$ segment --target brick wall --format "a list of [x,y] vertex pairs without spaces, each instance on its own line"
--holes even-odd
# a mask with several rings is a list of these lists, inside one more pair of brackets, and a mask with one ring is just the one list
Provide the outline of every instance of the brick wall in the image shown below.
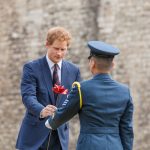
[[[0,133],[0,150],[13,150],[21,121],[25,109],[21,101],[19,86],[22,66],[26,61],[34,59],[45,54],[46,50],[44,45],[46,33],[49,27],[56,26],[56,25],[63,26],[69,29],[73,36],[73,39],[67,59],[72,61],[80,67],[83,78],[86,79],[92,76],[88,70],[88,63],[87,58],[89,51],[86,45],[88,40],[102,40],[113,44],[120,48],[121,54],[116,59],[116,65],[115,69],[112,73],[113,77],[118,80],[129,85],[132,93],[135,106],[134,122],[135,132],[135,139],[134,150],[150,150],[150,119],[149,110],[150,85],[149,87],[150,79],[149,71],[150,65],[150,54],[149,50],[150,46],[150,30],[149,26],[150,22],[150,2],[143,0],[125,0],[127,1],[120,0],[75,0],[77,1],[69,0],[64,1],[54,0],[39,0],[35,1],[21,0],[6,0],[4,1],[0,0],[0,22],[1,26],[0,35],[0,62],[1,66],[0,77],[0,114],[1,118]],[[71,121],[70,144],[70,150],[75,149],[75,144],[79,129],[79,125],[76,117]]]

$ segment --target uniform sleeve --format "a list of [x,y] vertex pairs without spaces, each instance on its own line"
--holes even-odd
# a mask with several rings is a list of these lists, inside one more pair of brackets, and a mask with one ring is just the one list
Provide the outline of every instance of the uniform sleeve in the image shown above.
[[79,95],[77,87],[74,87],[71,91],[69,95],[68,96],[68,97],[64,102],[62,106],[63,107],[58,108],[58,109],[55,114],[53,120],[50,116],[49,120],[48,120],[50,125],[52,129],[55,129],[61,125],[66,122],[70,119],[76,114],[77,114],[80,109]]
[[21,83],[21,90],[22,100],[25,106],[28,111],[29,112],[38,117],[40,116],[40,114],[41,110],[45,107],[43,105],[38,102],[36,95],[36,89],[37,85],[36,78],[34,75],[33,71],[30,65],[28,64],[26,64],[23,69],[23,73]]
[[124,150],[132,150],[133,146],[133,140],[134,136],[133,129],[133,104],[132,99],[129,93],[129,100],[127,106],[123,115],[121,118],[120,123],[119,130],[120,128],[120,134],[121,140],[123,147]]

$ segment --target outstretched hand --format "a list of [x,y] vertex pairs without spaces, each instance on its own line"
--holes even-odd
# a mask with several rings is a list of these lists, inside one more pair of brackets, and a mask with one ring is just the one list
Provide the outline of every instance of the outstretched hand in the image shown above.
[[58,108],[53,105],[47,105],[44,109],[43,107],[43,111],[42,109],[40,116],[41,115],[42,118],[49,117],[47,116],[52,116],[57,109]]

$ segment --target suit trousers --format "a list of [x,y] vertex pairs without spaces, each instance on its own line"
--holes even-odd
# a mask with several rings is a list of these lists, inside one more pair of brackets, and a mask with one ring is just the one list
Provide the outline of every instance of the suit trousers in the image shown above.
[[[53,130],[51,133],[51,136],[50,133],[44,142],[38,150],[62,150],[61,144],[59,138],[57,130]],[[49,135],[50,137],[50,141],[48,149],[47,148],[49,140]]]

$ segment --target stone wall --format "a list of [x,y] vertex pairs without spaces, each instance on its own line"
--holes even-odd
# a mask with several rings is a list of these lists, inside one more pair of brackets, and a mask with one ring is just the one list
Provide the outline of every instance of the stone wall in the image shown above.
[[[88,40],[94,40],[96,39],[111,43],[121,49],[121,54],[116,59],[116,65],[115,69],[112,73],[113,77],[118,80],[129,85],[132,93],[135,106],[134,120],[135,138],[134,150],[150,150],[150,119],[149,110],[150,85],[149,87],[150,79],[149,71],[150,65],[150,54],[149,50],[150,46],[150,30],[149,26],[150,22],[150,2],[146,0],[125,0],[76,0],[77,1],[69,0],[64,1],[54,0],[14,0],[6,0],[4,1],[0,0],[0,23],[1,27],[0,34],[0,62],[1,66],[0,77],[0,114],[1,118],[0,133],[0,150],[15,150],[15,143],[22,117],[25,109],[23,105],[22,105],[19,88],[22,66],[26,61],[34,59],[45,54],[45,38],[48,28],[58,25],[68,28],[72,34],[74,39],[71,46],[67,59],[72,61],[80,67],[83,78],[87,80],[91,75],[88,70],[88,63],[87,58],[89,51],[86,45]],[[71,122],[71,131],[70,135],[71,139],[70,144],[70,150],[75,149],[75,144],[79,129],[79,125],[76,117]]]

